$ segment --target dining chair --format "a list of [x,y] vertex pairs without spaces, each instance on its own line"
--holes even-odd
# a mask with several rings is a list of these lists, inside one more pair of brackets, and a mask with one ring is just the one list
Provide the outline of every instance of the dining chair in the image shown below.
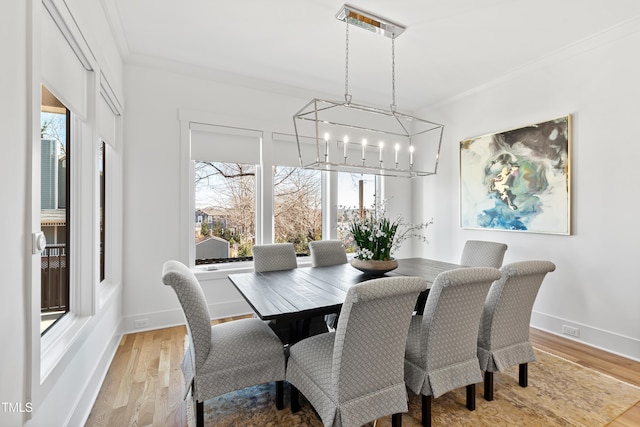
[[432,400],[451,390],[466,386],[466,405],[469,410],[475,410],[475,384],[482,382],[482,376],[477,355],[477,332],[485,299],[492,282],[500,277],[500,271],[491,267],[472,267],[447,271],[439,274],[430,289],[423,315],[412,316],[406,343],[405,360],[405,381],[409,389],[421,396],[423,426],[431,426],[431,412]]
[[252,250],[255,272],[264,272],[286,270],[297,268],[297,259],[295,249],[293,243],[279,243],[275,244],[254,245]]
[[[291,243],[279,243],[275,244],[254,245],[252,250],[254,265],[254,271],[257,273],[275,271],[289,270],[297,268],[297,258],[294,245]],[[292,335],[290,329],[296,326],[287,322],[273,320],[269,320],[264,322],[273,330],[283,343],[289,343]]]
[[204,426],[204,402],[212,398],[232,391],[259,384],[276,381],[276,405],[278,409],[283,409],[283,381],[285,377],[285,358],[282,343],[271,329],[260,320],[251,318],[236,320],[212,326],[206,299],[200,284],[191,270],[180,262],[172,260],[164,263],[162,273],[162,280],[164,284],[172,287],[178,298],[185,316],[188,335],[188,343],[181,366],[184,378],[186,393],[190,389],[196,405],[196,426],[200,427]]
[[[312,267],[316,267],[329,266],[343,264],[348,262],[345,248],[343,242],[339,240],[321,240],[309,242],[309,247],[312,263]],[[335,330],[337,324],[338,316],[337,312],[323,316],[329,331]]]
[[[297,268],[297,257],[293,243],[277,243],[275,244],[254,245],[252,249],[254,264],[254,271],[258,273],[276,271],[289,270]],[[307,336],[327,332],[328,330],[324,320],[324,316],[316,316],[301,322],[290,322],[273,320],[265,321],[274,331],[284,344],[288,344],[295,340],[297,336]],[[296,331],[292,330],[296,327]]]
[[477,349],[480,367],[484,372],[484,400],[493,401],[493,376],[495,371],[500,372],[511,366],[519,365],[519,385],[526,388],[528,384],[528,363],[536,360],[535,354],[529,339],[530,321],[533,305],[540,287],[547,273],[555,271],[555,265],[548,261],[522,261],[509,264],[501,268],[502,277],[492,285],[487,296],[481,318],[478,336]]
[[313,267],[337,265],[347,263],[347,257],[345,248],[343,242],[339,240],[319,240],[315,241],[309,242],[309,247],[312,264]]
[[417,277],[388,277],[366,281],[351,287],[347,292],[338,323],[336,331],[318,335],[305,339],[292,346],[287,364],[286,379],[291,385],[291,411],[296,412],[300,409],[299,392],[303,394],[317,412],[325,426],[359,426],[391,413],[393,426],[401,426],[401,413],[407,411],[407,394],[403,376],[403,354],[410,320],[417,295],[427,287],[425,280]]
[[473,240],[468,240],[465,244],[462,254],[460,264],[469,267],[489,267],[500,268],[502,265],[505,253],[508,247],[506,244],[497,242]]

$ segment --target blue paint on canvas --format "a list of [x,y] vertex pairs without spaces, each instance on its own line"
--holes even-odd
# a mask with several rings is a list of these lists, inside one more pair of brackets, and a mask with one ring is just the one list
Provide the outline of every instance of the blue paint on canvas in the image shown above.
[[462,181],[461,203],[462,225],[493,229],[544,232],[553,232],[556,227],[561,232],[565,232],[568,216],[568,117],[510,131],[467,140],[461,143],[461,177]]

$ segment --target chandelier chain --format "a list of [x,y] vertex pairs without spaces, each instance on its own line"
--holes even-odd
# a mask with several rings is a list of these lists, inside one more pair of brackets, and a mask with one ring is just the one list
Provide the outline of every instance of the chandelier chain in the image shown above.
[[395,112],[396,110],[395,84],[395,33],[393,33],[391,38],[392,54],[392,98],[391,111]]
[[345,20],[346,24],[346,41],[345,56],[346,54],[345,61],[345,101],[349,104],[351,100],[351,96],[349,94],[348,84],[349,72],[349,24],[348,20]]

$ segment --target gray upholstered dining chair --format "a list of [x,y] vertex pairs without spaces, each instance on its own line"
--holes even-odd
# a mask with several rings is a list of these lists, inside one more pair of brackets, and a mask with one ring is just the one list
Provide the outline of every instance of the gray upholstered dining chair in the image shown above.
[[[275,244],[254,245],[252,249],[254,264],[254,271],[257,273],[275,271],[289,270],[297,268],[297,257],[293,243],[277,243]],[[328,330],[324,320],[324,316],[316,316],[316,317],[306,320],[305,323],[287,322],[272,320],[266,322],[274,331],[284,344],[289,344],[294,336],[303,335],[313,335],[329,331]],[[303,330],[292,335],[292,328],[298,328]]]
[[[279,243],[275,244],[254,245],[252,250],[254,265],[254,271],[257,273],[273,271],[289,270],[297,268],[297,258],[294,245],[291,243]],[[283,343],[289,343],[291,335],[290,330],[293,326],[286,322],[270,320],[265,322],[273,330]]]
[[313,267],[337,265],[347,263],[347,257],[345,248],[343,242],[339,240],[321,240],[309,242],[309,247],[312,264]]
[[172,287],[180,302],[185,316],[189,342],[181,366],[187,392],[189,388],[196,403],[196,422],[198,427],[204,426],[204,411],[203,402],[212,398],[232,391],[259,384],[276,381],[276,406],[281,410],[283,406],[283,381],[285,377],[285,358],[282,343],[270,328],[258,319],[241,319],[212,326],[205,296],[199,283],[191,270],[180,262],[171,260],[164,263],[162,273],[162,280],[164,284]]
[[431,408],[432,400],[451,390],[466,386],[466,405],[469,410],[475,410],[475,384],[482,382],[482,375],[477,356],[477,331],[485,299],[492,282],[500,277],[499,270],[489,267],[473,267],[447,271],[439,274],[430,289],[423,315],[413,316],[408,333],[405,356],[405,381],[409,389],[421,395],[422,407],[422,426],[431,426]]
[[505,253],[508,247],[506,244],[497,242],[473,240],[468,240],[465,244],[462,254],[460,264],[469,267],[489,267],[500,268],[502,265]]
[[[343,264],[348,262],[345,248],[343,242],[339,240],[321,240],[309,242],[309,248],[313,267],[329,266]],[[324,319],[327,327],[330,331],[334,330],[337,324],[338,316],[337,312],[331,314],[325,315]]]
[[522,261],[509,264],[501,268],[502,277],[493,284],[488,293],[482,314],[479,330],[477,345],[477,350],[481,369],[485,371],[484,380],[484,396],[486,400],[493,400],[493,372],[502,371],[510,366],[519,365],[519,384],[523,387],[528,386],[528,363],[536,360],[533,348],[529,340],[530,322],[533,305],[540,287],[547,273],[555,271],[555,265],[548,261]]
[[275,244],[254,245],[252,250],[255,272],[262,272],[286,270],[297,268],[297,259],[295,249],[293,243],[279,243]]
[[391,413],[394,426],[401,426],[401,413],[407,411],[407,394],[403,376],[403,354],[409,323],[418,293],[426,289],[426,281],[417,277],[389,277],[366,281],[351,287],[347,293],[336,331],[318,335],[302,340],[291,347],[287,367],[286,379],[291,385],[291,410],[296,413],[299,408],[299,391],[303,394],[316,410],[325,426],[359,426]]

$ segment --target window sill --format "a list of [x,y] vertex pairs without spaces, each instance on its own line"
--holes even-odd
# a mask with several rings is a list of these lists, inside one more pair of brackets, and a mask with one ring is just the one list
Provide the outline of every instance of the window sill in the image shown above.
[[[192,270],[198,280],[205,280],[226,279],[229,274],[252,272],[254,271],[254,266],[253,261],[248,261],[244,262],[238,262],[214,264],[199,266],[194,267]],[[298,267],[311,267],[311,258],[307,256],[297,258]]]
[[88,322],[88,317],[81,317],[72,313],[68,313],[54,325],[50,331],[41,338],[40,378],[40,382],[44,384],[54,372],[64,370],[70,354],[70,350],[76,343],[84,325]]

